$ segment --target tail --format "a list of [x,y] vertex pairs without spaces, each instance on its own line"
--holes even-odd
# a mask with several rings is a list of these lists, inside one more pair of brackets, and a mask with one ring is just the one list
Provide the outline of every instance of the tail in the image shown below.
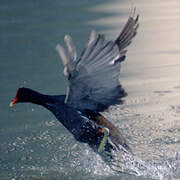
[[133,154],[131,149],[127,144],[125,139],[116,127],[109,121],[103,116],[99,113],[94,111],[88,110],[87,109],[84,113],[89,116],[91,120],[95,122],[96,124],[106,128],[109,130],[109,135],[108,135],[110,138],[112,142],[116,147],[117,150],[120,150],[121,149],[126,152],[129,153]]

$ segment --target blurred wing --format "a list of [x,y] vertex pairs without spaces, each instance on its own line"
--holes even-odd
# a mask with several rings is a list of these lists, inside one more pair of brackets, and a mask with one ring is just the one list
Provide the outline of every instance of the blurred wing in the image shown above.
[[131,42],[136,33],[138,26],[138,16],[135,18],[130,16],[127,22],[122,31],[116,40],[114,41],[105,42],[104,37],[102,34],[96,35],[96,31],[92,31],[89,37],[89,40],[84,50],[79,59],[77,59],[76,51],[71,39],[69,36],[65,36],[65,41],[67,48],[67,52],[58,44],[57,49],[65,66],[64,71],[64,75],[67,77],[68,85],[65,102],[74,107],[81,109],[87,109],[99,111],[102,111],[106,109],[111,105],[116,104],[120,102],[120,98],[125,96],[126,94],[121,86],[119,81],[120,71],[120,64],[125,58],[127,50],[125,49]]

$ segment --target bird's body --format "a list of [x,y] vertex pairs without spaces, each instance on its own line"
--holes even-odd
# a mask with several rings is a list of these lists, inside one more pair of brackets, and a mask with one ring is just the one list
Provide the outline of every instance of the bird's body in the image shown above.
[[130,16],[124,28],[116,40],[114,41],[105,42],[104,36],[100,34],[97,36],[95,30],[91,33],[87,44],[79,59],[77,57],[76,51],[71,39],[69,36],[65,36],[65,40],[67,48],[67,52],[59,45],[57,46],[57,50],[62,60],[65,67],[64,70],[64,74],[67,80],[68,85],[66,95],[58,95],[56,96],[44,95],[28,88],[19,88],[15,97],[11,103],[11,105],[21,102],[28,102],[40,105],[50,110],[63,125],[78,141],[88,143],[96,152],[102,152],[102,148],[109,155],[112,150],[117,150],[121,147],[127,152],[131,153],[131,150],[123,137],[117,128],[100,113],[101,112],[106,110],[109,106],[121,103],[123,98],[127,95],[126,93],[120,84],[119,79],[121,62],[125,59],[126,49],[125,49],[131,42],[136,33],[138,26],[138,16],[135,18]]
[[110,134],[113,144],[112,143],[108,145],[108,142],[107,145],[107,151],[110,152],[116,148],[119,149],[118,145],[120,145],[126,149],[130,152],[131,152],[130,148],[128,146],[125,141],[125,140],[116,127],[109,121],[103,117],[100,113],[93,111],[87,110],[83,110],[72,107],[69,104],[65,103],[65,95],[54,95],[56,96],[46,95],[42,94],[28,88],[22,88],[18,89],[16,97],[17,97],[24,100],[21,102],[28,102],[42,106],[52,112],[59,122],[63,124],[63,125],[74,137],[77,141],[87,143],[92,147],[94,151],[98,152],[98,147],[100,144],[103,137],[103,133],[100,131],[102,127],[106,127],[110,130]]

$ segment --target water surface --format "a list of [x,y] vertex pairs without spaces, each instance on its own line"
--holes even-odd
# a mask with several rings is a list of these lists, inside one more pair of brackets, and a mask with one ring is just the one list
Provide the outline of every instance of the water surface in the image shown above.
[[145,170],[135,165],[128,168],[136,171],[137,175],[118,174],[111,171],[103,162],[87,145],[77,143],[69,133],[57,122],[53,116],[43,108],[30,104],[18,105],[11,110],[8,106],[18,87],[25,86],[49,94],[60,94],[65,92],[65,82],[62,72],[63,67],[55,50],[57,42],[63,42],[64,34],[71,34],[78,48],[78,53],[83,48],[91,29],[95,29],[106,34],[109,39],[115,39],[130,13],[132,3],[125,1],[114,1],[110,3],[96,0],[91,1],[75,2],[70,0],[62,1],[55,0],[33,1],[6,1],[1,2],[0,9],[2,13],[0,33],[1,44],[0,53],[1,57],[0,66],[1,87],[0,120],[0,177],[5,180],[14,178],[21,179],[106,179],[110,180],[121,179],[178,179],[180,173],[179,164],[180,120],[180,40],[179,36],[180,28],[179,20],[180,16],[180,2],[176,0],[169,1],[151,0],[147,1],[143,0],[133,1],[140,16],[140,26],[138,34],[129,49],[126,61],[122,64],[121,75],[121,82],[128,93],[124,105],[112,107],[109,114],[104,113],[123,133],[134,152],[136,157],[132,162],[138,162]]

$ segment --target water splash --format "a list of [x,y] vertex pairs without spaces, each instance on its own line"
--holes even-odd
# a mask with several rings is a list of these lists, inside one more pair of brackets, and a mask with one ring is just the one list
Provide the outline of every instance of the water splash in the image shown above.
[[139,158],[130,154],[124,153],[122,152],[118,154],[117,153],[115,154],[116,158],[116,160],[115,161],[111,163],[110,167],[115,171],[117,175],[123,173],[129,174],[131,175],[140,176],[146,178],[156,179],[165,180],[179,179],[180,177],[180,150],[176,153],[175,153],[174,157],[170,159],[168,159],[165,157],[164,156],[164,160],[156,162],[157,161],[151,160],[142,160]]
[[[9,170],[9,176],[18,178],[21,177],[32,177],[32,175],[38,177],[49,177],[49,173],[53,177],[58,177],[64,176],[64,179],[67,179],[71,177],[76,177],[76,179],[83,179],[84,176],[87,179],[105,179],[111,177],[126,177],[127,174],[127,179],[136,178],[140,177],[145,178],[165,180],[180,179],[180,149],[176,152],[172,158],[167,157],[167,151],[163,151],[163,156],[161,156],[160,160],[155,160],[151,158],[148,160],[143,160],[139,157],[128,154],[122,151],[118,152],[119,153],[114,152],[115,159],[110,166],[101,159],[100,155],[96,154],[88,145],[75,142],[72,137],[66,135],[61,133],[60,135],[55,131],[53,126],[45,124],[50,129],[41,131],[37,136],[32,136],[34,135],[23,137],[18,137],[14,140],[8,145],[2,147],[8,147],[3,155],[1,159],[1,164],[7,164],[0,168],[4,169]],[[10,164],[9,157],[13,158],[13,160]],[[8,164],[4,163],[8,161]]]

